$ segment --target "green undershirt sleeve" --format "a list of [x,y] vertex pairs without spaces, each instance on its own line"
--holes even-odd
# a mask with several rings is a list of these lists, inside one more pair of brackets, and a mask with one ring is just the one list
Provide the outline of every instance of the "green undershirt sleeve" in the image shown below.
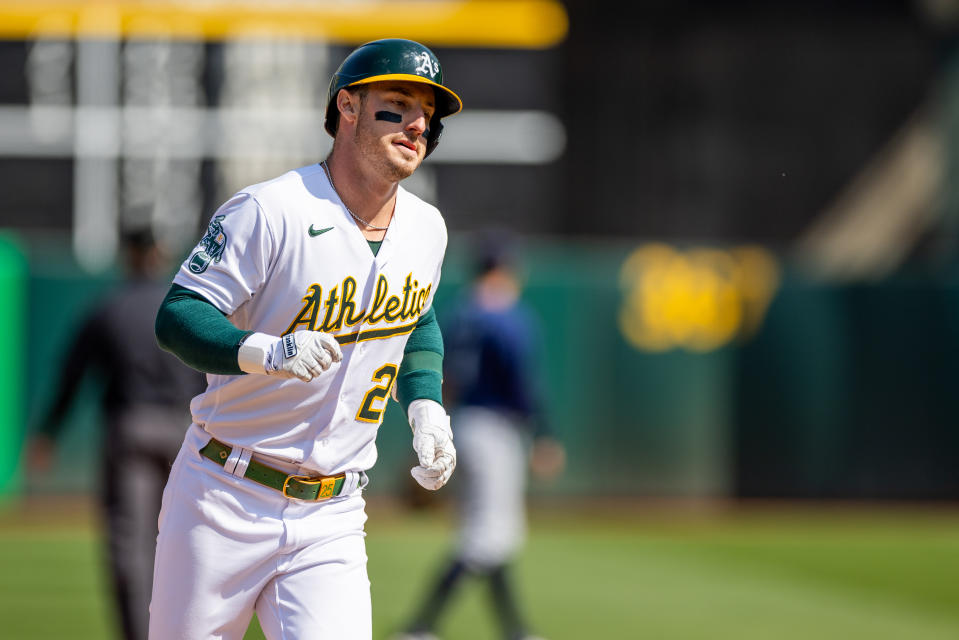
[[405,415],[411,402],[417,399],[430,399],[442,404],[442,368],[444,349],[441,331],[432,306],[418,321],[407,342],[396,383],[397,387],[397,396]]
[[155,323],[155,331],[158,344],[164,349],[172,353],[188,365],[202,372],[225,375],[244,375],[238,366],[237,355],[241,340],[251,333],[236,328],[224,314],[201,295],[174,283],[160,306]]

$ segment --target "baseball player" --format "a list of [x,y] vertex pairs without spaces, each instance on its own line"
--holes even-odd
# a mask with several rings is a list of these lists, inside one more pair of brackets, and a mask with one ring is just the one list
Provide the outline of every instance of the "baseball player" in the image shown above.
[[157,341],[189,364],[208,373],[208,389],[191,402],[192,421],[166,487],[159,522],[150,627],[150,638],[242,638],[254,611],[267,638],[371,638],[371,607],[364,538],[366,472],[376,461],[375,437],[389,396],[393,393],[409,416],[418,463],[411,475],[426,489],[437,490],[447,482],[457,462],[449,419],[441,403],[442,340],[432,307],[447,241],[445,223],[437,210],[403,189],[398,182],[411,175],[438,143],[444,118],[462,109],[460,97],[444,86],[441,65],[430,49],[410,40],[390,39],[365,43],[348,55],[331,79],[325,128],[335,139],[328,159],[239,191],[216,211],[196,250],[184,262],[156,318]]
[[565,462],[565,450],[549,431],[533,372],[538,329],[531,310],[519,300],[520,288],[511,238],[499,233],[490,233],[479,245],[476,276],[466,300],[457,305],[457,311],[447,324],[446,383],[447,396],[454,404],[461,463],[459,497],[460,536],[455,552],[438,575],[406,631],[393,636],[393,640],[438,640],[434,633],[456,587],[468,576],[480,579],[489,586],[493,608],[503,640],[540,640],[530,633],[509,576],[509,567],[522,545],[525,534],[525,473],[527,442],[533,435],[530,462],[535,475],[551,478],[560,472]]

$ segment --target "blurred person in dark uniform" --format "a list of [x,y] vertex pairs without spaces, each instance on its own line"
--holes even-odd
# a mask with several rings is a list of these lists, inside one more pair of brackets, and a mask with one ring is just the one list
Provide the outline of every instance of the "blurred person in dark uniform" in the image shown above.
[[49,469],[54,456],[54,442],[62,427],[65,416],[86,374],[96,375],[105,385],[101,406],[105,426],[100,493],[107,531],[109,563],[124,638],[140,640],[147,637],[157,526],[163,488],[190,421],[189,404],[192,397],[205,389],[204,375],[188,367],[157,345],[154,334],[155,314],[168,289],[165,256],[149,231],[136,231],[123,237],[127,271],[125,282],[92,309],[83,322],[70,345],[52,401],[30,445],[28,465],[34,472]]
[[550,479],[560,473],[565,463],[565,450],[550,433],[538,390],[536,350],[541,336],[533,312],[520,301],[521,282],[517,272],[515,240],[506,234],[489,233],[479,242],[476,274],[468,293],[442,327],[445,337],[444,386],[452,412],[459,454],[457,490],[460,531],[457,547],[448,562],[442,567],[411,623],[394,640],[431,640],[456,586],[467,576],[487,582],[497,622],[505,640],[534,640],[523,617],[510,576],[510,567],[525,541],[526,528],[525,503],[527,462],[536,476]]

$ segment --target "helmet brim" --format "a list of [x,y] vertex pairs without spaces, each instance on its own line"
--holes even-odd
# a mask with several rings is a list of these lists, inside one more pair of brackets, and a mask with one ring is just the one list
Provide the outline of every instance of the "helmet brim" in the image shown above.
[[420,75],[396,73],[372,76],[353,82],[343,87],[344,89],[355,86],[391,80],[412,82],[429,85],[434,88],[437,98],[436,112],[435,116],[442,118],[459,112],[463,107],[462,101],[456,93],[444,86]]

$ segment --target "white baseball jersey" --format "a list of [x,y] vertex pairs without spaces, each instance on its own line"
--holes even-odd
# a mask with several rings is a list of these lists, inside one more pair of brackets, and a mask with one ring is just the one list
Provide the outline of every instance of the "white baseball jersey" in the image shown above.
[[438,210],[399,186],[393,219],[376,256],[331,185],[321,165],[314,164],[242,190],[218,209],[197,249],[182,265],[173,282],[199,293],[227,315],[238,328],[278,336],[305,328],[335,334],[342,347],[343,359],[311,382],[260,375],[208,375],[208,389],[191,402],[193,420],[216,438],[261,453],[284,458],[323,475],[370,469],[376,459],[375,437],[411,331],[430,306],[439,281],[447,240],[446,226]]

